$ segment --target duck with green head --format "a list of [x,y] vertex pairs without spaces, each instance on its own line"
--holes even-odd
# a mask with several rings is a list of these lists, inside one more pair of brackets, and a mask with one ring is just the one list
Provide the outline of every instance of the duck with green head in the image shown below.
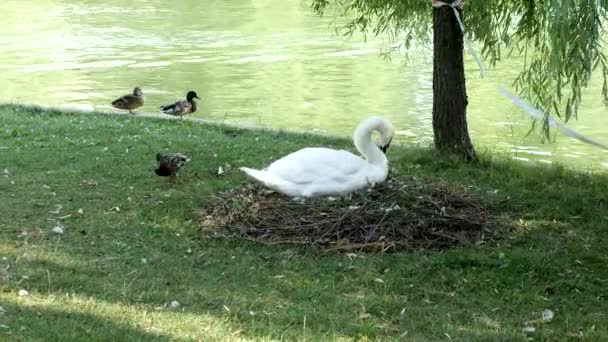
[[118,109],[128,110],[132,114],[132,110],[143,106],[144,102],[143,92],[139,87],[135,87],[132,94],[128,94],[121,97],[117,99],[112,102],[112,106]]
[[191,90],[187,93],[186,100],[180,100],[172,104],[164,105],[160,106],[160,108],[164,114],[176,116],[180,116],[181,120],[183,115],[190,114],[196,112],[197,108],[197,104],[194,100],[194,98],[201,99],[197,96],[196,92]]

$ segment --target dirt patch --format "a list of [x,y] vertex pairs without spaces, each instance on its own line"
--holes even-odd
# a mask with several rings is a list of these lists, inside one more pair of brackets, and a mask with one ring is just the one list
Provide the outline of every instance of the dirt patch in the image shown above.
[[379,186],[344,197],[332,199],[322,198],[299,202],[253,185],[223,193],[209,200],[201,215],[201,229],[204,233],[225,236],[236,236],[266,244],[288,243],[313,245],[325,250],[379,252],[416,249],[447,248],[458,245],[476,245],[484,243],[496,235],[497,223],[484,203],[473,195],[469,189],[444,183],[420,184],[416,181],[391,179]]

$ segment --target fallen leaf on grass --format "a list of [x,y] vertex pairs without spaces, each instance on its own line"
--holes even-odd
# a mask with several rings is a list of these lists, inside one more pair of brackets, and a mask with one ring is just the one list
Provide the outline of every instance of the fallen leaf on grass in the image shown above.
[[543,322],[547,323],[552,321],[554,317],[554,313],[552,310],[546,309],[542,312],[542,313],[540,318],[529,320],[525,322],[523,322],[527,325],[531,325]]
[[81,182],[81,184],[84,186],[97,186],[98,184],[95,180],[91,179],[86,179]]
[[545,309],[542,314],[542,318],[543,322],[548,322],[552,321],[554,317],[554,313],[552,310],[546,309]]
[[479,316],[474,316],[474,319],[479,322],[488,326],[489,327],[496,329],[498,329],[500,328],[500,324],[496,321],[492,319],[485,315],[477,315]]
[[54,214],[59,214],[63,207],[61,204],[57,204],[56,207],[57,208],[53,211],[49,211],[49,213]]
[[368,313],[362,313],[358,315],[358,319],[363,320],[370,318],[372,316]]
[[52,232],[56,233],[56,234],[60,235],[64,233],[63,225],[62,225],[59,223],[58,222],[52,230]]
[[522,329],[524,331],[522,332],[530,333],[534,333],[536,330],[537,329],[531,326],[527,326]]
[[575,338],[583,338],[584,336],[583,332],[581,331],[577,331],[579,332],[566,332],[566,336],[568,337]]

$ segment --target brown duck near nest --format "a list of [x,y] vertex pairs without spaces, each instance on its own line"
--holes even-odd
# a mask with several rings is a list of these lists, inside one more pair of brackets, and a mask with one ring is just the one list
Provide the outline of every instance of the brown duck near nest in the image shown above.
[[197,104],[193,98],[200,99],[197,95],[195,91],[189,91],[186,96],[186,100],[180,100],[172,104],[159,106],[164,114],[176,116],[180,116],[181,120],[183,115],[190,114],[196,112],[197,108]]
[[112,102],[112,106],[119,109],[128,110],[132,115],[132,110],[143,106],[144,102],[143,92],[139,87],[135,87],[132,94],[128,94],[121,97],[117,99]]
[[187,161],[189,161],[188,157],[182,154],[178,153],[168,154],[159,153],[156,155],[156,159],[159,163],[159,167],[154,172],[159,176],[166,177],[170,177],[172,183],[175,179],[176,174],[179,169],[184,166]]

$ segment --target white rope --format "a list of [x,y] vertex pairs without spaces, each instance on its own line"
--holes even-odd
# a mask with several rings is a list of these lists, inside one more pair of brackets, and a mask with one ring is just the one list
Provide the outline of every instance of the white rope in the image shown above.
[[451,3],[445,3],[447,2],[433,0],[433,7],[438,8],[446,6],[451,7],[459,25],[462,32],[466,47],[468,51],[473,57],[479,67],[481,76],[483,79],[485,75],[485,68],[482,61],[479,57],[465,33],[465,27],[458,11],[459,8],[462,8],[464,1],[462,0],[456,0]]
[[[510,99],[514,104],[524,110],[531,118],[541,120],[547,118],[549,126],[552,128],[559,128],[565,135],[595,146],[604,149],[608,149],[608,145],[603,144],[593,140],[561,124],[549,115],[527,103],[501,86],[495,85],[503,95]],[[465,27],[458,11],[464,4],[464,0],[456,0],[451,3],[436,0],[432,0],[433,7],[438,8],[446,6],[451,7],[461,29],[468,52],[472,55],[480,69],[482,79],[485,75],[485,69],[482,62],[477,53],[468,39],[465,32]]]
[[[603,149],[608,149],[608,146],[599,142],[593,140],[561,124],[550,116],[548,116],[548,123],[551,128],[558,128],[566,135],[579,140]],[[525,102],[520,98],[516,96],[501,86],[499,86],[499,90],[507,97],[517,106],[521,108],[529,114],[532,118],[541,120],[545,118],[545,114],[541,111]]]

